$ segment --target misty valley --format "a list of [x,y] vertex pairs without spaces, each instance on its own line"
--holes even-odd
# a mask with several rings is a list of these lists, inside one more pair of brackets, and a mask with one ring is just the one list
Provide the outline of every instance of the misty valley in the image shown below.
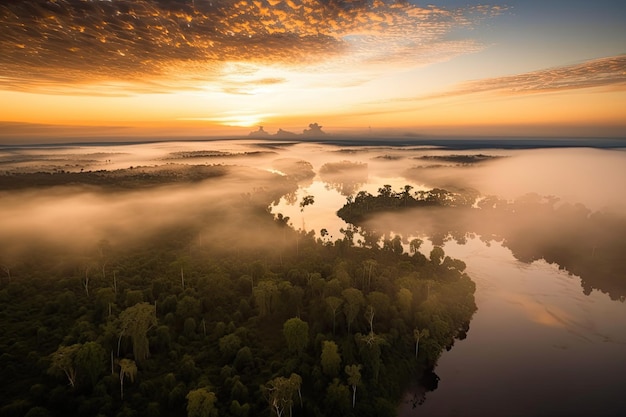
[[562,148],[548,149],[453,148],[372,143],[323,143],[249,139],[245,140],[51,146],[0,147],[0,414],[4,416],[359,416],[522,415],[617,416],[626,413],[622,382],[626,369],[626,194],[626,153],[621,149]]

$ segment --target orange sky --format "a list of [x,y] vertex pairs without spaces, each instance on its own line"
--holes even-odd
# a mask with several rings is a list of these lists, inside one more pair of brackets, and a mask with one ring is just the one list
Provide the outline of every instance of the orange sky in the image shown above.
[[[589,14],[587,25],[594,26],[603,17],[602,30],[584,31],[578,21],[587,11],[555,1],[549,7],[515,1],[487,7],[476,2],[441,1],[432,6],[378,0],[365,2],[307,0],[169,1],[40,1],[11,2],[0,7],[0,136],[33,135],[33,124],[40,125],[39,134],[67,132],[65,127],[124,127],[97,131],[109,134],[241,134],[263,124],[269,132],[280,127],[299,132],[311,122],[320,122],[327,132],[399,131],[429,134],[474,134],[626,136],[626,30],[619,23],[625,7],[619,5],[599,16]],[[530,29],[526,45],[514,34]],[[64,126],[59,130],[43,128],[49,125]],[[565,18],[580,26],[561,24]]]

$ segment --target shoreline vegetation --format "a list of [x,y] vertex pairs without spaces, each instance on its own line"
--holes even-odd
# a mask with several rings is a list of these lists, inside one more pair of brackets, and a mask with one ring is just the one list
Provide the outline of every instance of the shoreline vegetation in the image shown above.
[[[96,194],[121,189],[166,192],[171,185],[193,184],[199,190],[227,177],[238,185],[218,202],[208,199],[202,217],[166,224],[134,239],[113,234],[101,236],[72,250],[43,241],[16,252],[1,252],[0,305],[0,392],[2,416],[282,416],[396,416],[398,403],[408,385],[421,377],[430,378],[440,354],[466,335],[475,308],[474,284],[465,272],[465,263],[449,258],[438,245],[426,257],[419,251],[421,240],[414,239],[407,254],[399,237],[387,239],[380,245],[355,245],[351,226],[342,231],[343,237],[333,241],[322,231],[320,236],[289,227],[289,218],[269,212],[269,207],[282,196],[297,189],[296,179],[247,168],[223,166],[166,166],[89,173],[11,174],[2,185],[5,195],[30,190],[40,191],[71,185]],[[265,178],[265,186],[248,190],[246,180],[252,175]],[[300,204],[303,211],[314,200],[310,196]]]
[[[623,261],[624,236],[626,236],[626,219],[618,213],[601,211],[593,212],[581,204],[566,203],[553,196],[542,196],[532,193],[510,201],[494,196],[481,196],[477,190],[463,189],[453,191],[437,188],[427,191],[412,192],[412,187],[408,185],[396,192],[388,184],[379,189],[378,196],[362,191],[348,199],[346,204],[336,212],[343,220],[356,226],[368,247],[386,237],[391,229],[402,237],[427,235],[435,246],[443,246],[449,239],[463,245],[468,238],[476,236],[486,242],[496,241],[509,248],[517,260],[527,263],[542,259],[580,277],[583,291],[587,296],[594,289],[607,293],[612,300],[626,301],[626,265]],[[382,223],[373,221],[376,216],[383,217]],[[419,223],[420,231],[411,227]]]

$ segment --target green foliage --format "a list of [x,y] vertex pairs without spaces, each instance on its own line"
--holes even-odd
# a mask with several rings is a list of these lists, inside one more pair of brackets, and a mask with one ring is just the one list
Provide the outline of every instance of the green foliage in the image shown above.
[[192,390],[185,396],[188,401],[187,408],[187,417],[214,417],[218,416],[218,410],[214,407],[217,400],[215,393],[210,391],[206,388],[201,388]]
[[338,373],[340,368],[341,362],[341,356],[340,356],[337,344],[333,341],[323,341],[322,345],[321,362],[323,372],[327,375],[331,377],[335,377]]
[[334,378],[332,382],[328,386],[326,390],[325,403],[327,415],[345,416],[349,413],[351,401],[350,394],[350,389],[337,378]]
[[330,296],[326,297],[325,301],[329,311],[332,316],[333,330],[333,334],[335,334],[336,326],[336,320],[337,314],[339,310],[343,303],[343,301],[340,297]]
[[103,347],[99,344],[95,342],[87,342],[78,349],[75,358],[75,363],[77,367],[88,379],[92,387],[95,387],[100,377],[105,372],[105,367],[106,353]]
[[355,288],[348,288],[342,291],[342,296],[344,300],[344,313],[346,318],[347,326],[348,333],[350,333],[351,326],[357,317],[365,301],[363,294],[361,291]]
[[283,326],[283,334],[285,338],[288,350],[301,355],[309,342],[309,327],[307,323],[296,317],[287,320]]
[[438,265],[440,264],[445,255],[443,250],[442,248],[438,246],[434,246],[431,251],[430,254],[430,259],[433,264]]
[[232,358],[238,351],[241,347],[241,339],[235,334],[229,334],[219,339],[219,348],[223,355],[227,358]]
[[289,410],[290,415],[296,399],[296,394],[301,398],[300,388],[301,390],[302,379],[298,374],[292,373],[289,378],[281,377],[276,377],[260,387],[268,403],[272,413],[279,417],[284,415]]
[[127,377],[131,382],[134,382],[138,370],[135,361],[128,359],[121,359],[119,362],[120,371],[119,369],[120,387],[120,395],[123,400],[124,397],[124,381]]
[[234,399],[231,403],[230,408],[230,412],[233,416],[238,417],[246,417],[249,415],[250,409],[250,404],[246,403],[242,405],[239,401],[235,400]]
[[148,331],[157,325],[156,310],[154,306],[147,303],[140,303],[129,307],[121,313],[119,318],[120,324],[120,337],[127,335],[131,338],[133,346],[133,354],[136,361],[144,361],[149,355],[149,341],[147,335]]
[[352,406],[354,409],[356,398],[356,394],[357,388],[361,383],[361,370],[362,366],[357,364],[348,365],[344,368],[348,378],[347,382],[352,388],[353,393],[352,400]]
[[144,295],[142,291],[138,290],[130,290],[130,289],[125,291],[125,303],[126,307],[130,307],[140,303],[144,302]]
[[188,318],[194,318],[194,319],[200,315],[201,308],[201,304],[199,300],[193,297],[186,295],[179,300],[177,304],[176,310],[176,314],[180,319],[184,320]]
[[61,346],[54,352],[50,356],[51,361],[49,371],[54,374],[64,374],[72,388],[76,386],[77,371],[76,366],[76,357],[82,345],[78,344],[74,344],[69,346]]

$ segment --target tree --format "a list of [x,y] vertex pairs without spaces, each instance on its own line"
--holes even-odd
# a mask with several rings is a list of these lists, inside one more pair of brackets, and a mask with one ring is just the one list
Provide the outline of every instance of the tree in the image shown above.
[[122,336],[127,335],[131,338],[133,346],[133,354],[136,361],[144,361],[149,355],[149,341],[147,335],[148,331],[157,325],[156,312],[155,306],[145,303],[140,303],[124,310],[120,315],[120,333],[118,343],[118,357],[119,355],[119,346]]
[[419,249],[423,243],[423,240],[418,238],[417,238],[410,240],[409,247],[410,253],[413,254],[417,253],[419,250]]
[[366,273],[367,275],[367,280],[365,280],[365,276],[364,275],[363,289],[364,290],[368,292],[371,286],[371,281],[374,270],[374,269],[377,265],[376,261],[372,259],[367,259],[369,260],[364,261],[363,265],[364,269],[364,274]]
[[[368,294],[366,298],[368,303],[373,309],[375,313],[379,320],[387,321],[390,316],[390,310],[392,303],[390,297],[386,294],[379,291],[373,291]],[[371,327],[369,331],[374,331]]]
[[128,377],[132,384],[137,374],[137,367],[135,361],[128,359],[124,358],[119,361],[120,370],[119,374],[120,378],[120,388],[121,398],[123,401],[123,391],[124,381],[125,377]]
[[419,343],[422,338],[426,338],[430,336],[430,333],[428,329],[424,329],[420,330],[417,328],[414,329],[415,349],[415,356],[417,359],[419,348]]
[[54,352],[50,355],[51,363],[49,371],[53,374],[63,373],[68,379],[70,385],[74,388],[76,384],[77,373],[75,363],[76,355],[82,345],[80,344],[74,344],[69,346],[61,346]]
[[403,250],[402,241],[399,235],[395,235],[392,239],[388,239],[384,240],[383,245],[383,250],[387,251],[388,252],[392,252],[399,255],[403,253]]
[[130,307],[139,303],[144,302],[144,296],[143,291],[139,290],[135,290],[127,289],[124,296],[125,300],[125,305],[126,307]]
[[345,301],[344,307],[344,311],[346,318],[348,329],[348,333],[350,333],[351,325],[352,323],[358,315],[362,305],[364,304],[364,297],[361,291],[355,288],[349,288],[342,291],[342,295]]
[[327,386],[325,401],[328,412],[327,415],[349,415],[350,407],[350,389],[337,378],[334,378],[331,384]]
[[302,200],[299,205],[300,205],[301,211],[302,212],[306,206],[314,204],[314,196],[308,195],[306,196],[304,196]]
[[256,303],[259,309],[259,315],[262,317],[271,314],[273,310],[273,306],[278,295],[278,287],[274,281],[265,280],[260,282],[259,282],[257,286],[253,288],[254,298]]
[[335,377],[338,373],[340,368],[341,362],[341,357],[338,348],[337,344],[333,341],[323,341],[322,345],[321,362],[323,372],[327,375],[331,377]]
[[432,250],[431,249],[430,258],[431,262],[435,264],[436,265],[440,265],[442,259],[444,258],[445,254],[442,248],[438,246],[434,246]]
[[[312,205],[314,202],[314,196],[308,195],[303,197],[302,201],[300,203],[300,209],[302,213],[304,209],[307,205]],[[302,229],[305,230],[304,217],[302,220]]]
[[379,195],[381,197],[389,198],[391,197],[393,192],[392,189],[391,185],[390,185],[387,184],[382,187],[378,189]]
[[187,417],[214,417],[218,416],[218,410],[214,407],[217,400],[216,394],[210,391],[205,387],[193,390],[192,390],[187,394],[186,399],[188,400],[187,409]]
[[299,318],[291,318],[286,321],[283,326],[283,333],[287,343],[288,351],[295,352],[300,356],[308,344],[309,338],[309,328],[308,323],[303,321]]
[[95,387],[101,374],[105,371],[105,364],[107,353],[101,345],[95,342],[87,342],[79,348],[76,354],[75,361],[77,368],[83,372],[89,379],[92,387]]
[[241,347],[241,339],[235,334],[230,334],[224,336],[220,338],[218,343],[220,351],[224,356],[225,358],[229,359],[233,357]]
[[179,300],[176,307],[176,314],[182,321],[189,317],[194,318],[200,315],[201,309],[201,302],[197,299],[193,297],[186,295]]
[[381,356],[381,345],[386,343],[385,339],[370,332],[369,334],[365,335],[358,333],[354,336],[359,349],[360,356],[371,368],[374,380],[374,381],[378,381],[379,372],[382,363]]
[[336,320],[336,316],[337,312],[343,303],[343,301],[339,298],[334,296],[330,296],[325,298],[325,300],[328,307],[332,314],[333,318],[333,335],[335,334]]
[[396,297],[398,308],[405,320],[409,320],[412,315],[413,293],[406,288],[400,288],[397,293]]
[[300,396],[300,390],[302,379],[298,374],[292,373],[289,378],[281,377],[276,377],[263,386],[261,386],[261,390],[269,404],[272,411],[278,417],[282,417],[288,409],[290,417],[293,404],[293,400],[297,391]]
[[345,368],[345,372],[348,377],[348,383],[352,388],[353,393],[352,400],[352,406],[354,409],[356,396],[357,386],[360,385],[361,379],[361,375],[360,371],[361,369],[361,365],[354,364],[352,365],[347,365]]
[[101,312],[108,312],[108,316],[111,316],[112,311],[112,305],[116,302],[116,297],[115,293],[113,289],[108,287],[106,288],[101,288],[97,290],[96,295],[96,304]]
[[372,305],[368,305],[366,308],[365,315],[370,327],[370,333],[374,334],[373,329],[373,321],[375,314],[376,310],[375,309]]
[[401,194],[401,199],[405,207],[406,207],[409,201],[413,199],[410,192],[414,187],[410,185],[405,185]]

